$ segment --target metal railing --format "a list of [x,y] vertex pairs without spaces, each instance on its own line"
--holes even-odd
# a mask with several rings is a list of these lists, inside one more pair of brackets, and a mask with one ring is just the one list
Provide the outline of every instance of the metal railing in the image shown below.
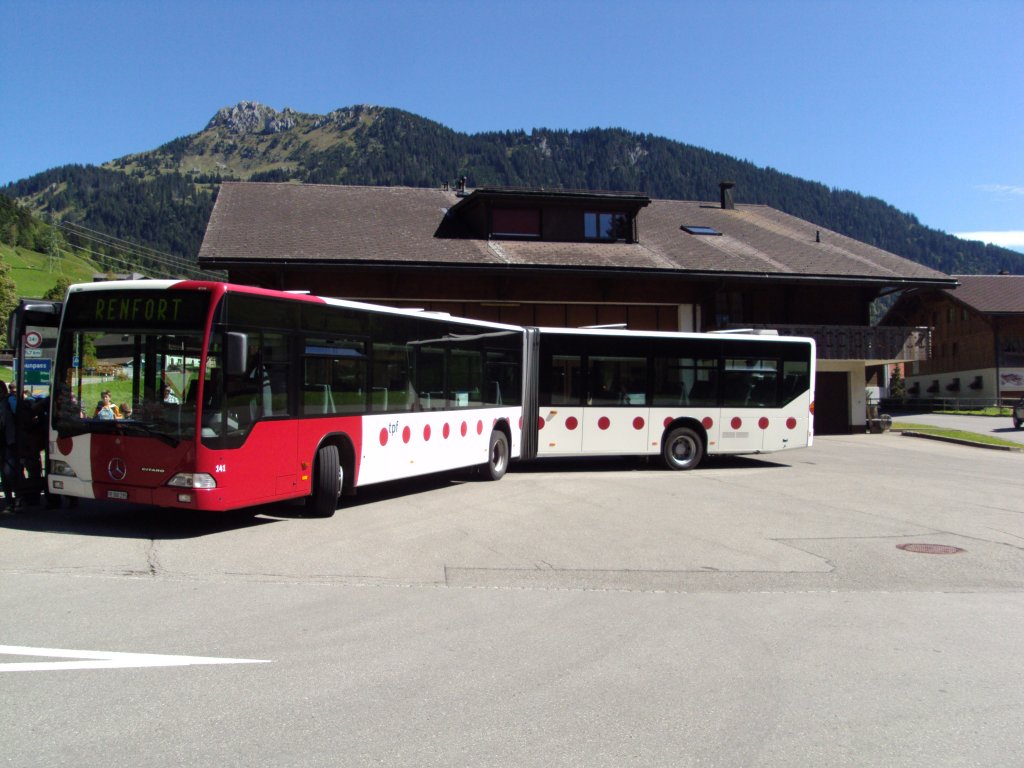
[[898,410],[920,412],[945,411],[979,411],[992,408],[1003,408],[1008,416],[1011,407],[1020,399],[1016,397],[1002,397],[998,399],[991,397],[908,397],[904,399],[888,397],[883,397],[877,400],[869,399],[868,406],[877,405],[881,411]]

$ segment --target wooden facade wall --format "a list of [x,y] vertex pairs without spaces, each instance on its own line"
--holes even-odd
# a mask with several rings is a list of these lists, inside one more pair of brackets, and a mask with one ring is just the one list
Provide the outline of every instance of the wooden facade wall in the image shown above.
[[399,306],[410,306],[449,312],[454,315],[519,324],[569,327],[622,323],[635,330],[679,330],[679,305],[699,306],[703,325],[697,330],[710,330],[736,323],[802,325],[867,325],[867,306],[873,296],[870,290],[840,286],[818,285],[805,287],[774,282],[667,275],[599,274],[558,270],[469,270],[438,267],[418,268],[396,265],[385,268],[289,266],[269,268],[232,268],[229,281],[284,290],[307,290],[320,295]]

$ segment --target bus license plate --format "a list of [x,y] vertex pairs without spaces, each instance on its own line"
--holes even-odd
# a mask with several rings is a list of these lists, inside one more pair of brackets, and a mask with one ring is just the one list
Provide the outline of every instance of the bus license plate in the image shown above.
[[128,500],[128,491],[112,490],[108,490],[107,494],[107,498],[109,499]]

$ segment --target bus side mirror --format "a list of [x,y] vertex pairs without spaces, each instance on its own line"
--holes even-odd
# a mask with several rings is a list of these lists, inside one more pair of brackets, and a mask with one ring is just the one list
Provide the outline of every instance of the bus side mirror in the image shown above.
[[226,334],[227,368],[227,375],[232,376],[240,376],[245,374],[248,368],[247,354],[248,348],[248,339],[247,334],[238,332],[229,332]]

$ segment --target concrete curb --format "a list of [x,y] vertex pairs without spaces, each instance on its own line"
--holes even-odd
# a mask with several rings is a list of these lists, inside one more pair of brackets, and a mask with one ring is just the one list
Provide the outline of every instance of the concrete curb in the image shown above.
[[913,430],[892,430],[898,431],[904,436],[914,437],[980,448],[1010,452],[1024,453],[1024,446],[1017,447],[997,445],[972,441],[963,439],[931,434]]

